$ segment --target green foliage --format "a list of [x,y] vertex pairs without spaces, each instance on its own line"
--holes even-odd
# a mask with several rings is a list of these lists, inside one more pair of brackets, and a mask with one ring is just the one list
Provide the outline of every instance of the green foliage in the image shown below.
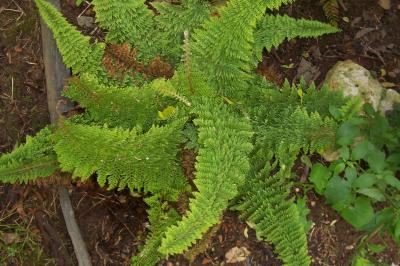
[[258,23],[255,32],[255,36],[254,51],[257,61],[261,60],[263,47],[270,51],[272,47],[276,47],[284,41],[299,37],[305,38],[321,36],[325,34],[334,33],[338,31],[335,27],[313,20],[299,19],[299,20],[286,16],[265,15]]
[[284,170],[272,176],[269,176],[269,171],[261,170],[257,177],[253,178],[248,182],[243,190],[244,197],[242,202],[238,205],[237,209],[241,211],[243,216],[254,225],[258,237],[263,239],[273,244],[277,252],[285,265],[290,266],[310,265],[310,259],[307,253],[307,241],[304,229],[304,224],[302,223],[298,209],[292,200],[288,200],[290,189],[290,183],[287,182]]
[[197,151],[198,151],[199,147],[198,138],[198,133],[196,128],[193,124],[189,124],[189,122],[185,127],[183,131],[184,136],[186,140],[185,148],[187,149],[191,149]]
[[[240,199],[239,209],[253,223],[260,237],[274,244],[285,265],[310,265],[305,234],[307,212],[304,202],[289,200],[291,169],[299,153],[321,152],[333,146],[338,123],[329,117],[335,109],[342,120],[351,115],[352,103],[346,104],[341,94],[325,89],[307,88],[303,82],[297,86],[286,85],[281,89],[269,85],[254,73],[255,57],[260,58],[263,47],[277,46],[287,38],[316,36],[335,31],[332,27],[304,20],[295,20],[285,16],[264,15],[267,9],[276,9],[293,0],[232,0],[216,9],[200,0],[182,0],[179,4],[153,3],[158,12],[153,12],[143,0],[121,1],[93,0],[98,24],[108,31],[106,41],[112,43],[128,43],[131,49],[126,49],[132,61],[126,65],[142,68],[150,67],[155,57],[160,56],[175,64],[176,70],[172,79],[158,79],[148,82],[142,79],[143,86],[133,86],[134,78],[124,78],[122,86],[109,86],[117,82],[107,77],[102,67],[104,44],[92,43],[65,20],[55,8],[43,0],[35,0],[43,18],[53,32],[65,63],[81,76],[71,80],[64,94],[79,103],[86,110],[83,114],[61,121],[54,133],[48,132],[45,138],[36,137],[20,148],[29,152],[18,151],[0,158],[0,171],[8,171],[15,165],[20,168],[37,161],[44,162],[48,156],[59,162],[61,169],[85,180],[95,174],[99,184],[109,188],[128,189],[151,194],[146,200],[149,206],[150,231],[146,245],[138,256],[133,258],[132,265],[153,265],[165,255],[180,253],[188,249],[219,221],[224,211],[235,197]],[[177,201],[180,193],[190,190],[179,163],[179,152],[185,141],[189,148],[197,149],[195,187],[191,196],[187,213],[181,218],[168,201]],[[15,176],[3,178],[9,183],[21,178]],[[34,172],[24,180],[36,178],[39,173]],[[137,69],[124,69],[128,74]],[[360,201],[358,205],[364,206],[366,202]]]
[[44,0],[34,0],[39,10],[41,17],[53,33],[55,39],[66,66],[72,68],[73,73],[89,73],[97,75],[105,73],[101,67],[101,63],[105,46],[101,43],[90,44],[90,38],[81,34],[74,26],[70,25],[67,21],[54,6]]
[[196,179],[194,182],[197,188],[198,192],[194,192],[194,198],[190,200],[189,208],[190,210],[177,225],[168,228],[159,251],[165,255],[180,253],[184,251],[198,240],[212,226],[218,223],[223,211],[227,208],[229,201],[237,195],[238,191],[238,185],[243,184],[245,176],[249,168],[248,155],[252,147],[250,140],[252,134],[250,124],[246,119],[239,117],[230,111],[227,106],[209,99],[205,99],[196,106],[193,111],[198,117],[193,121],[198,128],[199,134],[198,140],[200,147],[196,164]]
[[205,22],[201,30],[195,31],[191,48],[193,58],[194,66],[202,72],[204,76],[216,90],[219,93],[226,97],[238,100],[243,96],[248,89],[248,81],[250,80],[251,62],[252,53],[251,48],[254,41],[253,33],[257,20],[261,18],[265,10],[265,5],[262,0],[249,1],[247,0],[231,0],[226,7],[219,8],[219,17],[211,17],[211,19]]
[[83,0],[75,0],[76,5],[79,6],[85,1]]
[[[291,170],[298,155],[301,151],[305,153],[320,152],[330,149],[335,143],[335,134],[338,126],[333,119],[327,116],[329,112],[329,105],[341,107],[345,102],[342,95],[324,88],[318,90],[313,86],[307,88],[302,84],[292,87],[286,84],[280,91],[272,86],[254,90],[254,98],[250,98],[247,104],[250,108],[246,110],[252,119],[253,128],[255,132],[255,148],[251,155],[252,169],[249,176],[255,176],[249,179],[241,190],[243,194],[238,208],[250,222],[254,224],[257,234],[262,238],[274,244],[278,253],[286,265],[309,265],[310,261],[307,255],[307,243],[304,230],[310,227],[305,218],[306,212],[305,208],[300,214],[301,201],[296,204],[291,200],[287,200],[291,186],[289,180],[291,176]],[[319,113],[327,115],[322,118]]]
[[158,27],[162,37],[162,41],[164,41],[163,47],[170,47],[170,49],[164,49],[161,53],[173,63],[178,63],[182,56],[183,52],[182,48],[184,37],[184,31],[192,32],[195,27],[199,27],[210,15],[210,7],[200,0],[183,0],[179,5],[166,2],[154,3],[153,4],[161,15],[156,16],[157,27]]
[[283,5],[289,4],[294,2],[296,0],[263,0],[263,3],[267,6],[265,7],[271,10],[277,9]]
[[160,51],[160,47],[156,46],[154,14],[145,4],[145,0],[93,0],[94,9],[96,13],[96,20],[102,28],[108,30],[106,41],[110,43],[122,44],[123,43],[128,43],[133,47],[137,48],[139,59],[147,62],[155,57]]
[[[360,110],[356,100],[351,103],[341,108],[339,113],[333,110],[342,123],[338,129],[336,142],[339,147],[340,157],[328,167],[319,163],[314,165],[311,172],[310,180],[314,185],[317,193],[324,195],[328,203],[341,214],[343,218],[357,229],[371,231],[382,225],[384,229],[390,232],[400,244],[400,220],[400,182],[395,173],[400,169],[399,150],[400,152],[399,128],[390,124],[387,119],[374,111],[370,105],[364,105],[364,115],[360,115],[355,112],[350,112],[351,108]],[[387,207],[377,212],[376,203],[384,203]]]
[[273,150],[278,159],[284,158],[291,154],[297,155],[302,148],[306,152],[312,152],[316,151],[321,152],[332,146],[335,135],[336,123],[330,118],[322,119],[318,113],[314,113],[308,114],[304,108],[298,108],[292,113],[281,113],[281,119],[280,123],[272,123],[268,118],[268,114],[265,115],[265,122],[259,125],[258,130],[259,137],[257,140],[257,144],[261,146],[263,150]]
[[11,183],[20,182],[25,183],[29,181],[34,180],[40,177],[47,177],[54,173],[58,168],[58,164],[57,159],[52,149],[53,144],[51,140],[51,131],[49,128],[45,128],[38,133],[35,137],[27,137],[26,143],[18,147],[12,152],[10,154],[6,154],[0,157],[0,181],[6,183]]
[[55,148],[62,171],[72,172],[74,176],[85,180],[97,172],[97,182],[103,186],[108,182],[108,189],[116,188],[121,189],[128,187],[132,190],[142,190],[146,192],[161,193],[172,198],[176,198],[179,192],[186,190],[186,181],[177,162],[178,145],[181,141],[180,132],[183,123],[179,121],[163,127],[152,127],[147,133],[141,134],[135,129],[131,130],[126,130],[118,128],[111,129],[104,127],[72,124],[66,120],[59,128],[55,135]]
[[298,218],[299,216],[300,221],[303,226],[305,232],[308,233],[312,227],[313,223],[313,222],[307,219],[307,215],[310,214],[310,210],[307,206],[307,196],[302,197],[304,198],[298,198],[296,202],[296,206],[299,214]]
[[161,203],[158,196],[151,196],[153,197],[146,198],[145,201],[149,206],[148,213],[148,217],[150,225],[150,232],[147,237],[146,244],[143,248],[138,255],[134,256],[131,263],[132,266],[152,266],[157,264],[164,256],[158,250],[161,244],[162,238],[164,235],[167,228],[178,221],[180,217],[178,213],[174,209],[166,210],[169,206],[165,203]]
[[92,120],[113,127],[117,126],[129,129],[136,127],[142,128],[146,131],[153,124],[156,119],[158,109],[156,103],[156,92],[147,85],[139,89],[130,87],[121,88],[110,86],[101,85],[98,79],[90,75],[83,75],[79,78],[75,78],[71,79],[63,94],[67,97],[79,103],[81,107],[85,108],[86,112]]
[[[336,122],[332,119],[328,117],[321,117],[321,114],[329,114],[329,105],[342,105],[345,101],[341,95],[335,92],[330,91],[326,88],[317,91],[314,86],[307,88],[286,86],[280,91],[275,88],[265,88],[255,92],[255,98],[249,100],[251,108],[248,111],[252,119],[253,127],[257,136],[256,141],[256,149],[261,161],[272,159],[273,155],[288,167],[292,167],[291,164],[284,163],[283,159],[290,162],[295,160],[299,152],[302,150],[306,153],[311,152],[321,152],[329,149],[334,146],[337,126]],[[257,155],[252,159],[257,161]]]
[[0,265],[56,265],[56,261],[48,257],[43,250],[39,232],[35,232],[31,226],[30,220],[30,216],[23,218],[18,214],[16,209],[13,205],[8,208],[2,208],[0,215]]

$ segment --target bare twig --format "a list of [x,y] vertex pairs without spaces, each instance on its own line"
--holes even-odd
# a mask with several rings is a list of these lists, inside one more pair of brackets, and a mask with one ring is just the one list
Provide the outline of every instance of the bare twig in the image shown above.
[[[52,123],[56,123],[61,116],[61,114],[57,113],[57,105],[61,98],[61,92],[65,78],[69,76],[69,72],[63,64],[52,33],[42,20],[41,22],[42,30],[43,56],[43,60],[45,64],[45,68],[46,84],[48,96],[48,102],[51,120]],[[79,266],[92,266],[90,257],[76,221],[74,213],[68,191],[64,186],[60,186],[58,189],[60,203],[66,226],[74,247],[75,254],[77,258]],[[58,8],[60,8],[60,0],[50,0],[49,2]]]
[[78,263],[81,266],[92,266],[90,259],[85,243],[81,235],[80,230],[77,224],[70,199],[68,191],[65,187],[60,186],[58,189],[60,199],[60,203],[63,215],[66,222],[67,229],[73,244]]
[[14,100],[14,79],[15,78],[11,77],[11,102],[15,101]]

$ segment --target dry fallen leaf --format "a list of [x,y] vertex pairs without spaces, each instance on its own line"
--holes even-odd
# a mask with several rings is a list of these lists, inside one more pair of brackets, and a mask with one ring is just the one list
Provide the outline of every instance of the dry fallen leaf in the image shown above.
[[391,88],[396,87],[396,84],[391,82],[382,82],[382,86],[386,88]]
[[240,262],[245,261],[247,257],[251,254],[250,251],[248,251],[246,247],[240,247],[242,248],[235,247],[231,249],[225,254],[226,263],[236,263]]
[[389,10],[391,7],[391,0],[379,0],[378,2],[381,7],[386,10]]
[[2,236],[3,241],[8,245],[12,244],[18,241],[18,235],[14,233],[3,233]]
[[250,237],[248,235],[248,227],[245,228],[243,233],[246,238]]
[[201,264],[203,265],[210,264],[212,262],[211,259],[207,258],[205,258],[203,259]]
[[17,202],[14,206],[14,207],[16,211],[23,220],[27,215],[25,211],[24,212],[24,207],[22,202]]

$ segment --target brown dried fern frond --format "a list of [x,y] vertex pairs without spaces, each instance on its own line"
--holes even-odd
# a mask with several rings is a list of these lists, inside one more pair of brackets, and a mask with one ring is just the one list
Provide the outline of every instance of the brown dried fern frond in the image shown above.
[[137,53],[136,49],[131,49],[128,43],[119,45],[117,44],[111,44],[106,47],[105,53],[103,59],[103,65],[106,69],[109,75],[118,79],[122,79],[127,74],[134,75],[138,72],[141,73],[144,71],[144,67],[142,63],[138,62],[136,58],[137,57]]
[[40,178],[34,181],[30,182],[31,183],[38,186],[39,187],[46,187],[54,185],[59,185],[68,187],[71,186],[71,177],[67,175],[55,174],[53,175],[48,177],[42,178]]
[[325,15],[329,21],[333,26],[337,26],[338,24],[340,12],[339,7],[339,1],[337,0],[320,0],[320,2],[323,8]]
[[123,79],[125,75],[129,75],[134,76],[139,73],[140,73],[146,77],[150,77],[154,78],[163,77],[168,78],[172,77],[173,73],[173,69],[171,65],[163,60],[158,56],[154,59],[146,66],[141,62],[137,58],[137,50],[133,48],[130,48],[129,44],[125,43],[126,44],[111,44],[107,46],[103,60],[103,65],[106,69],[109,75],[118,79]]

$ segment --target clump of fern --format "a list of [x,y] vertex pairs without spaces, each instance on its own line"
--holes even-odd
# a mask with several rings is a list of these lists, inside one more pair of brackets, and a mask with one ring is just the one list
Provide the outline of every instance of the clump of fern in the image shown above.
[[[96,177],[99,184],[109,189],[126,189],[141,193],[147,198],[150,227],[147,242],[140,253],[132,259],[132,265],[154,265],[165,256],[184,252],[193,247],[219,222],[224,210],[228,208],[234,199],[243,216],[253,222],[260,238],[272,243],[286,265],[309,265],[306,237],[293,200],[289,199],[291,169],[299,152],[321,152],[334,142],[336,125],[328,116],[328,100],[340,105],[343,101],[341,96],[324,89],[285,86],[281,89],[270,85],[255,74],[255,67],[263,51],[295,37],[314,37],[338,31],[333,27],[319,22],[265,14],[267,9],[274,10],[292,0],[233,0],[214,7],[213,1],[183,0],[176,4],[162,2],[149,7],[144,0],[120,1],[93,0],[98,25],[107,30],[106,43],[91,41],[71,26],[53,6],[44,0],[34,0],[42,17],[52,31],[67,66],[79,75],[69,81],[63,95],[80,104],[85,112],[68,119],[62,119],[55,128],[45,130],[9,155],[0,158],[0,180],[4,182],[24,181],[50,175],[57,170],[71,173],[73,177],[85,180],[92,176]],[[192,190],[183,174],[179,158],[185,139],[183,135],[192,142],[187,146],[197,149],[194,184],[196,188]],[[191,193],[187,211],[182,217],[172,206],[183,193]],[[174,67],[174,75],[165,75],[164,67]],[[48,160],[48,164],[31,171],[31,167]],[[114,47],[116,52],[110,57],[106,47]],[[285,226],[279,226],[282,218]]]

